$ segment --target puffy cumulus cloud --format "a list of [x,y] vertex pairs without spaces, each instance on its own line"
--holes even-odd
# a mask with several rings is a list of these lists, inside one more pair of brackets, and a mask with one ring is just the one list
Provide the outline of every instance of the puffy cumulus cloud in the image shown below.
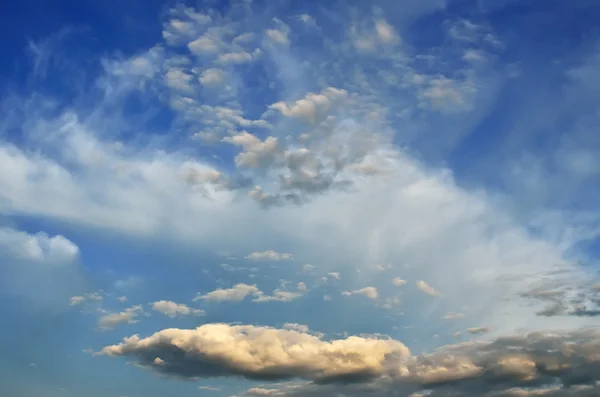
[[[415,355],[398,360],[389,355],[383,374],[375,378],[368,378],[353,382],[342,382],[327,384],[301,383],[264,389],[258,392],[266,395],[299,397],[335,395],[356,396],[383,396],[396,395],[400,396],[467,397],[522,397],[545,396],[567,397],[594,396],[598,394],[600,335],[597,329],[585,329],[566,333],[537,333],[507,336],[486,342],[470,342],[442,347],[430,354]],[[252,395],[252,391],[248,390],[246,395]]]
[[248,133],[246,130],[234,136],[223,138],[223,141],[229,143],[242,147],[243,151],[238,154],[235,159],[236,165],[240,167],[261,168],[270,166],[275,160],[275,156],[279,151],[279,146],[277,138],[273,137],[268,137],[263,141],[262,141],[252,134]]
[[441,294],[434,288],[424,281],[421,280],[416,283],[417,288],[423,292],[429,295],[434,296],[440,296]]
[[262,292],[258,289],[256,285],[251,285],[240,283],[235,285],[231,288],[225,289],[220,288],[210,292],[203,295],[200,295],[194,298],[194,301],[199,300],[211,301],[218,302],[238,302],[243,300],[250,295],[262,294]]
[[281,253],[271,250],[268,250],[260,252],[253,252],[247,255],[246,259],[254,261],[272,261],[289,260],[294,258],[292,254],[286,253]]
[[372,287],[365,287],[360,289],[352,291],[344,291],[342,294],[346,296],[355,295],[361,295],[366,297],[372,300],[377,300],[379,296],[377,289],[378,288]]
[[152,302],[152,308],[153,310],[164,314],[170,317],[174,317],[190,315],[202,315],[206,314],[204,310],[191,308],[184,304],[179,304],[172,301],[160,300],[162,301]]
[[78,258],[79,254],[79,247],[62,235],[51,236],[42,232],[33,235],[13,229],[4,227],[0,229],[0,245],[3,251],[14,258],[36,262],[50,266],[61,266],[70,264]]
[[310,124],[315,125],[325,119],[330,113],[332,109],[349,95],[345,90],[332,87],[328,87],[319,93],[308,93],[305,97],[290,104],[283,102],[278,102],[269,106],[269,108],[278,111],[284,116],[299,119]]
[[[253,379],[282,379],[301,378],[318,381],[323,383],[342,380],[374,379],[387,371],[388,360],[400,362],[408,357],[411,352],[401,343],[393,340],[356,337],[326,341],[316,336],[294,330],[243,325],[207,324],[194,329],[166,329],[144,339],[136,335],[124,339],[122,343],[104,348],[101,353],[108,356],[124,356],[140,365],[162,374],[188,378],[238,375]],[[153,364],[156,357],[161,359],[161,365]]]
[[138,305],[127,308],[121,312],[113,313],[106,313],[101,316],[98,323],[100,329],[104,330],[108,330],[112,329],[121,324],[133,324],[137,322],[137,317],[143,312],[143,308],[141,305]]
[[203,71],[199,77],[200,83],[205,86],[217,86],[222,84],[225,82],[227,74],[224,70],[217,68],[210,68]]

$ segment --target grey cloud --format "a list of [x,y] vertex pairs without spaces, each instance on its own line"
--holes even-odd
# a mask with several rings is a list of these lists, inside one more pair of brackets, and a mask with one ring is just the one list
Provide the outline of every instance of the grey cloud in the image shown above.
[[306,383],[289,386],[285,385],[268,389],[263,394],[291,397],[342,395],[356,397],[362,396],[463,397],[596,397],[600,391],[597,386],[600,380],[600,332],[596,329],[583,329],[568,333],[533,333],[522,336],[505,336],[490,342],[472,342],[447,346],[427,355],[415,356],[375,380],[371,379],[367,382],[326,384]]

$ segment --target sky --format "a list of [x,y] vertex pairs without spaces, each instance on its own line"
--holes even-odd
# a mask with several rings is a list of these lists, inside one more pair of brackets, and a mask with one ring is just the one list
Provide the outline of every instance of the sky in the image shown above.
[[372,0],[292,1],[20,0],[0,4],[0,212],[0,395],[14,397],[159,397],[163,396],[268,397],[592,397],[600,394],[600,110],[600,4],[590,0]]

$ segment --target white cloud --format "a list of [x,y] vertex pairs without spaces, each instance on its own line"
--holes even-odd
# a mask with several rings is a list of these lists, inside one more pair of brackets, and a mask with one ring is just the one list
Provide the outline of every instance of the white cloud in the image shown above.
[[138,322],[137,318],[142,311],[143,310],[142,306],[138,305],[125,309],[124,311],[116,313],[109,313],[104,315],[100,317],[99,321],[99,325],[100,329],[104,330],[108,330],[112,329],[121,324],[132,324]]
[[436,289],[432,287],[424,281],[421,280],[416,283],[417,288],[421,290],[423,292],[429,295],[436,296],[440,296],[440,294]]
[[377,289],[374,287],[365,287],[360,289],[352,291],[345,291],[344,290],[343,295],[347,296],[354,295],[361,295],[366,297],[372,300],[377,300],[379,296]]
[[273,43],[281,45],[287,46],[290,44],[290,40],[288,36],[288,32],[283,30],[273,29],[266,29],[265,34],[269,40]]
[[406,280],[404,280],[398,277],[392,279],[392,283],[396,286],[401,286],[406,284]]
[[203,71],[199,77],[199,81],[202,85],[207,86],[217,86],[223,84],[226,78],[226,72],[219,68],[210,68]]
[[61,235],[52,236],[42,232],[32,234],[12,228],[0,226],[0,289],[5,295],[27,301],[27,307],[36,310],[43,310],[47,313],[64,310],[69,306],[69,302],[76,304],[88,299],[93,300],[98,297],[94,293],[81,295],[87,286],[80,267],[80,251],[77,245]]
[[384,20],[379,20],[375,22],[375,29],[380,40],[385,43],[389,43],[397,40],[396,33],[394,27],[388,23]]
[[156,311],[164,314],[170,317],[184,316],[189,315],[204,315],[206,311],[192,308],[184,304],[180,304],[170,301],[161,300],[156,302],[152,303],[152,309]]
[[206,294],[197,296],[194,301],[202,299],[202,300],[218,302],[238,302],[244,300],[247,296],[262,293],[255,285],[251,285],[240,283],[228,289],[217,289],[213,291]]
[[37,262],[50,266],[57,266],[68,265],[77,259],[80,253],[78,247],[72,242],[61,235],[50,236],[42,232],[32,235],[13,229],[0,227],[0,246],[5,253],[8,253],[19,259]]
[[279,151],[279,146],[277,138],[273,137],[269,137],[262,141],[254,135],[245,131],[242,132],[232,137],[227,137],[223,138],[223,142],[231,143],[231,144],[242,147],[243,151],[238,154],[235,159],[236,165],[240,167],[259,168],[266,167],[273,163],[276,155]]
[[238,65],[250,62],[253,60],[253,56],[249,53],[244,51],[236,52],[225,53],[218,56],[217,62],[224,64],[238,64]]
[[166,83],[170,88],[184,92],[191,92],[193,88],[190,84],[193,80],[193,76],[187,73],[181,69],[176,68],[172,68],[165,74]]
[[341,276],[339,272],[329,272],[328,275],[333,278],[337,280],[340,280],[341,278]]
[[246,259],[254,261],[272,261],[289,260],[294,258],[292,254],[286,253],[281,253],[271,250],[268,250],[260,252],[253,252],[247,255]]
[[202,55],[215,53],[219,51],[222,46],[221,42],[213,37],[207,35],[203,35],[188,44],[188,47],[191,52],[197,55]]
[[297,118],[306,122],[314,125],[323,120],[330,112],[333,108],[346,98],[348,94],[346,90],[329,87],[318,93],[309,93],[302,99],[296,100],[290,105],[285,102],[276,102],[268,107],[278,111],[283,115],[287,117]]

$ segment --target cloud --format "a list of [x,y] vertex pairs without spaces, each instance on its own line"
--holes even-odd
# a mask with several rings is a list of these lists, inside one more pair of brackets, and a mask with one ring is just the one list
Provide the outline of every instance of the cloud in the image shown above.
[[217,289],[204,295],[200,295],[194,298],[194,301],[199,300],[211,301],[218,302],[238,302],[244,300],[247,296],[262,293],[255,285],[251,285],[240,283],[228,289]]
[[[43,232],[32,234],[12,228],[0,227],[0,287],[3,293],[25,300],[29,303],[28,308],[49,311],[61,310],[68,306],[70,301],[79,303],[89,298],[93,300],[99,297],[94,293],[81,295],[83,289],[87,287],[80,263],[80,250],[77,245],[62,235],[51,236]],[[75,301],[70,300],[75,295]]]
[[[546,270],[550,263],[562,263],[576,257],[578,239],[569,235],[550,240],[522,225],[505,203],[482,190],[471,189],[462,174],[429,162],[417,142],[426,141],[438,146],[457,130],[471,131],[458,121],[481,112],[481,70],[462,59],[465,48],[481,44],[477,35],[466,41],[468,26],[452,38],[459,41],[420,53],[402,41],[389,43],[382,14],[351,16],[340,26],[349,36],[340,35],[340,47],[303,47],[303,40],[290,40],[289,48],[272,46],[264,52],[264,61],[229,68],[215,63],[220,55],[246,51],[262,37],[265,27],[249,26],[224,12],[218,17],[199,17],[189,10],[169,13],[164,29],[165,41],[127,60],[106,60],[105,74],[97,80],[103,96],[84,95],[86,100],[45,111],[43,104],[61,100],[40,96],[14,103],[17,117],[2,124],[3,136],[10,136],[13,127],[22,132],[23,146],[3,140],[0,146],[0,168],[11,170],[0,175],[1,214],[39,217],[79,228],[151,239],[167,236],[179,245],[247,252],[267,241],[276,241],[273,250],[295,249],[305,262],[317,263],[324,271],[360,268],[366,284],[384,291],[365,263],[411,263],[413,270],[402,275],[415,281],[424,278],[444,292],[444,300],[431,303],[404,297],[415,302],[415,322],[428,322],[431,305],[443,312],[469,305],[469,315],[493,328],[546,327],[563,321],[529,312],[529,298],[513,296],[523,291],[525,280],[500,281],[504,275]],[[175,120],[168,127],[145,121],[149,114],[124,112],[130,96],[151,102],[166,100]],[[204,90],[199,80],[206,69],[223,67],[229,75],[222,89]],[[175,87],[169,87],[164,78],[173,69],[192,76],[193,95],[184,95]],[[360,36],[374,40],[377,51],[359,56],[353,40]],[[192,139],[195,135],[213,138],[215,157],[201,157],[205,146]],[[253,79],[257,70],[271,72],[259,91]],[[311,52],[313,59],[304,63],[293,58],[295,54]],[[590,319],[574,315],[568,326],[577,326]],[[446,110],[473,109],[453,119]],[[460,60],[460,71],[443,70],[445,66]],[[498,66],[490,56],[486,70],[493,74]],[[227,144],[240,149],[232,162]],[[592,314],[595,308],[589,304],[585,309],[571,312]],[[164,136],[174,137],[172,144],[162,146]],[[586,276],[588,272],[577,265],[569,265]],[[438,125],[450,126],[440,135]],[[391,14],[384,22],[394,26]],[[253,200],[270,209],[264,212]],[[149,84],[140,90],[140,80]],[[284,31],[282,24],[271,27]],[[475,32],[488,33],[479,26]]]
[[[263,327],[221,324],[207,324],[191,330],[177,329],[164,330],[144,339],[134,336],[124,339],[123,343],[103,348],[101,353],[108,356],[123,356],[159,373],[187,378],[237,375],[253,379],[280,379],[301,378],[329,382],[339,379],[365,379],[377,377],[385,372],[386,359],[393,357],[397,360],[405,359],[410,353],[402,343],[393,340],[352,337],[345,339],[325,341],[316,336],[293,330],[285,330]],[[164,362],[155,366],[154,360],[158,357]]]
[[260,252],[253,252],[247,255],[246,259],[254,261],[272,261],[289,260],[294,258],[292,254],[286,253],[281,253],[271,250]]
[[487,327],[470,327],[472,328],[468,328],[466,331],[471,334],[475,334],[475,335],[488,333],[491,330]]
[[290,105],[285,102],[277,102],[269,106],[269,108],[278,111],[284,116],[299,119],[310,124],[314,125],[322,121],[327,117],[334,106],[347,97],[348,93],[345,90],[332,87],[328,87],[319,93],[308,93],[305,97],[294,102]]
[[[168,329],[142,339],[136,335],[125,339],[121,344],[104,347],[101,353],[108,356],[123,356],[157,373],[187,378],[219,376],[241,376],[253,379],[288,379],[301,378],[319,382],[315,384],[301,384],[285,394],[294,396],[325,395],[337,392],[352,395],[361,395],[369,389],[376,395],[387,395],[393,390],[408,394],[422,391],[434,397],[456,395],[492,396],[496,393],[509,393],[516,388],[540,388],[557,383],[567,387],[593,386],[599,379],[598,355],[600,347],[600,333],[591,329],[560,333],[535,333],[507,336],[485,342],[471,342],[441,347],[431,354],[412,355],[405,345],[395,340],[358,337],[326,341],[302,331],[276,329],[265,327],[219,324],[207,324],[192,330]],[[160,366],[153,364],[157,356],[162,360]],[[250,351],[262,351],[262,355],[251,354]]]
[[416,283],[417,288],[423,292],[429,295],[434,296],[440,296],[439,292],[424,281],[421,280]]
[[213,391],[221,391],[221,389],[216,387],[206,386],[198,386],[199,391],[200,390]]
[[372,287],[365,287],[360,289],[352,291],[344,291],[342,294],[346,296],[355,295],[361,295],[366,297],[372,300],[377,300],[379,296],[377,289],[378,288]]
[[189,315],[204,315],[205,311],[203,310],[190,308],[190,307],[184,304],[180,304],[170,301],[161,300],[156,302],[152,303],[152,309],[156,311],[164,314],[170,317],[184,316]]
[[225,71],[221,69],[217,68],[210,68],[203,71],[200,76],[199,81],[202,85],[207,86],[216,86],[220,85],[224,83],[227,76]]
[[339,272],[329,272],[328,275],[329,276],[332,278],[337,279],[335,280],[340,280],[341,278],[341,276]]
[[104,298],[103,297],[100,292],[95,292],[91,293],[87,293],[83,295],[75,296],[71,297],[70,300],[70,305],[73,306],[79,305],[84,303],[88,301],[100,301]]
[[7,253],[18,259],[35,262],[49,266],[60,266],[67,265],[77,259],[80,253],[78,247],[72,242],[61,235],[50,236],[42,232],[32,235],[17,230],[4,227],[0,229],[0,245],[5,253]]
[[142,306],[138,305],[126,309],[122,312],[105,314],[99,318],[99,325],[100,329],[104,330],[108,330],[112,329],[121,324],[133,324],[137,322],[137,318],[142,311],[143,310]]
[[443,320],[452,320],[459,319],[464,317],[464,313],[456,312],[449,312],[442,317]]
[[397,278],[392,279],[392,283],[396,286],[401,286],[406,284],[406,280],[404,280],[400,278],[396,277]]
[[273,43],[280,45],[288,46],[290,44],[290,40],[288,36],[288,32],[284,30],[272,29],[267,29],[265,32],[266,37]]
[[244,51],[238,52],[232,52],[219,55],[217,62],[224,64],[242,64],[250,62],[253,60],[253,56],[249,53]]

